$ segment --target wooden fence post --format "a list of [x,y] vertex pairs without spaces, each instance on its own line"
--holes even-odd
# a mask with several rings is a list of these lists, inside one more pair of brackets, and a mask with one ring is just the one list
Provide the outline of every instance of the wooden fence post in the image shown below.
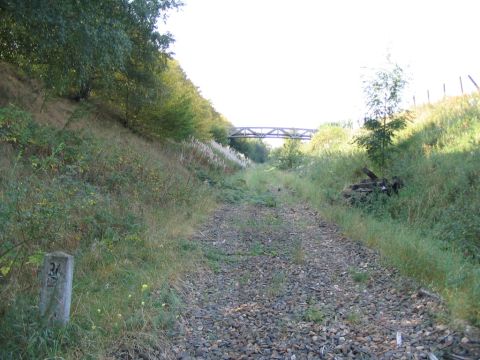
[[469,74],[468,76],[469,78],[472,82],[478,91],[480,92],[480,88],[474,80]]

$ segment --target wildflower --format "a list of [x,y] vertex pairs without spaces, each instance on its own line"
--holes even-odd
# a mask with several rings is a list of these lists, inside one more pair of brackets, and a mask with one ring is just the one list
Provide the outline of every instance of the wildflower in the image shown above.
[[144,300],[143,302],[142,300],[141,305],[144,306],[145,304]]
[[98,313],[101,313],[101,309],[99,307],[97,310]]
[[148,289],[148,285],[147,284],[143,284],[141,290],[142,292],[147,290]]
[[128,298],[131,298],[132,296],[132,294],[130,294],[129,293]]
[[94,325],[92,325],[91,329],[94,330],[96,329],[96,326]]
[[118,318],[122,318],[122,314],[118,313],[117,316]]

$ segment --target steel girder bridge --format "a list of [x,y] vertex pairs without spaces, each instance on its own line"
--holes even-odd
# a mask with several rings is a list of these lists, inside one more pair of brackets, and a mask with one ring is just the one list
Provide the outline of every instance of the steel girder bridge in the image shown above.
[[316,129],[296,128],[270,127],[236,127],[231,129],[229,134],[229,138],[274,138],[291,139],[310,140],[317,131]]

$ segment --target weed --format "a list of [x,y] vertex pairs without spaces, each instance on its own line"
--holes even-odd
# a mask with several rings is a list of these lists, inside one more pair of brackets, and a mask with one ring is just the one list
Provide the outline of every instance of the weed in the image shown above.
[[237,261],[235,255],[226,254],[223,250],[213,247],[206,246],[203,250],[203,254],[208,264],[214,273],[219,273],[221,269],[221,265],[223,262],[230,263]]
[[265,252],[265,250],[263,245],[261,242],[255,241],[251,247],[250,250],[250,254],[253,256],[259,256],[264,254]]
[[278,296],[282,291],[284,287],[286,278],[286,274],[282,271],[278,271],[273,274],[272,279],[270,285],[267,290],[267,292],[268,296],[273,297]]
[[197,251],[199,247],[198,244],[192,241],[184,240],[182,240],[178,242],[178,244],[179,250],[182,252],[193,252]]
[[272,208],[276,208],[277,204],[275,197],[272,194],[266,193],[258,195],[252,197],[251,201],[253,204],[260,205]]
[[319,324],[323,323],[325,319],[325,314],[318,307],[314,306],[308,306],[303,315],[303,320],[309,322],[313,322]]
[[264,253],[267,255],[273,257],[277,257],[279,256],[279,252],[278,251],[273,249],[270,249]]
[[250,281],[251,277],[251,273],[247,272],[243,274],[239,277],[239,284],[243,286],[247,285]]
[[304,251],[302,247],[301,241],[295,241],[291,251],[291,256],[293,263],[297,265],[301,265],[305,263],[305,255]]
[[349,312],[345,317],[345,320],[351,324],[353,325],[357,325],[361,323],[361,317],[362,319],[360,312],[356,311],[351,311],[353,312]]
[[361,283],[365,283],[369,280],[369,276],[368,272],[362,271],[360,271],[354,268],[350,268],[349,271],[350,275],[352,278],[354,282]]
[[155,309],[157,313],[153,316],[152,321],[153,326],[157,329],[166,330],[171,330],[176,322],[176,319],[181,309],[181,302],[180,298],[172,288],[167,287],[163,286],[160,290],[156,300],[154,300],[152,304]]

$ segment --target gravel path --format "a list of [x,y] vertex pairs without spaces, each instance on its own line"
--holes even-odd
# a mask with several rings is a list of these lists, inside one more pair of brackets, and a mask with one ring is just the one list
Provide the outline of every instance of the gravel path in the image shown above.
[[312,210],[305,206],[278,205],[274,208],[250,205],[226,205],[215,213],[210,222],[201,229],[193,240],[201,243],[210,262],[212,270],[197,273],[186,279],[184,286],[184,300],[186,305],[175,333],[172,337],[171,357],[182,359],[447,359],[480,359],[480,346],[477,329],[468,326],[463,334],[440,323],[438,317],[443,311],[442,306],[436,298],[422,292],[412,281],[398,275],[395,270],[385,266],[375,252],[342,236],[337,227],[324,221]]

